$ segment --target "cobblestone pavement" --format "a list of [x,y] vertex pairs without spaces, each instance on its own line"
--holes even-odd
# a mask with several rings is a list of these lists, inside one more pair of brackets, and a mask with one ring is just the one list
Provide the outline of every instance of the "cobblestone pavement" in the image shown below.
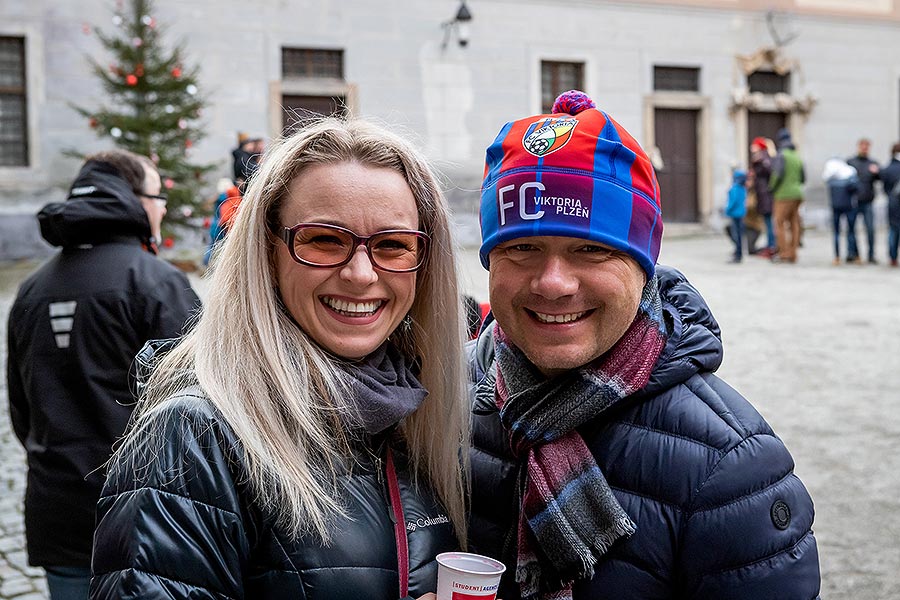
[[[796,460],[796,472],[807,485],[816,504],[816,529],[823,577],[823,599],[885,600],[900,598],[900,424],[900,348],[900,270],[881,265],[831,265],[830,238],[822,233],[808,233],[797,265],[775,264],[750,256],[740,265],[725,264],[731,247],[723,235],[664,240],[661,263],[679,267],[705,296],[722,328],[726,351],[720,375],[752,401],[786,443]],[[46,597],[41,570],[27,567],[22,535],[21,502],[24,485],[23,454],[8,425],[5,378],[0,383],[0,459],[3,465],[0,486],[0,599],[35,600]],[[5,357],[6,315],[18,282],[35,265],[8,265],[0,268],[0,353]],[[463,286],[478,299],[487,299],[487,278],[472,250],[463,253]],[[201,296],[207,283],[193,279]],[[886,236],[882,230],[877,241],[883,244]]]

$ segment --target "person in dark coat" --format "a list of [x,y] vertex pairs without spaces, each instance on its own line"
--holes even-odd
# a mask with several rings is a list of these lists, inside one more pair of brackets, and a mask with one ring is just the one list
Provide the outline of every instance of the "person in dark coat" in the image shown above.
[[103,485],[103,465],[109,459],[113,443],[123,434],[134,405],[127,374],[137,351],[150,338],[178,336],[200,302],[184,274],[153,255],[165,209],[158,172],[149,160],[119,149],[90,156],[83,165],[65,202],[48,204],[37,214],[42,235],[49,243],[62,249],[22,283],[10,312],[8,330],[8,389],[12,427],[27,453],[28,469],[25,502],[25,526],[29,563],[46,569],[51,598],[87,598],[95,507]]
[[776,254],[776,240],[772,218],[773,208],[773,199],[769,184],[772,168],[769,150],[770,145],[775,146],[772,142],[763,137],[755,137],[751,143],[751,159],[752,187],[756,197],[756,212],[763,217],[766,229],[767,239],[766,248],[760,251],[761,256],[769,258]]
[[448,207],[424,158],[396,134],[363,121],[324,118],[285,138],[269,151],[216,258],[207,301],[195,328],[177,344],[148,346],[140,361],[149,371],[130,431],[114,456],[98,508],[91,592],[92,600],[191,598],[395,600],[402,597],[434,597],[438,554],[466,545],[462,451],[468,432],[462,352],[463,325]]
[[242,132],[238,134],[238,146],[232,150],[233,166],[233,179],[236,185],[240,186],[252,176],[258,168],[263,146],[263,140],[260,138],[252,138],[247,134]]
[[871,142],[867,138],[863,138],[858,141],[857,154],[847,159],[847,163],[856,169],[859,178],[858,189],[858,214],[862,216],[865,227],[868,246],[868,262],[876,265],[875,250],[875,220],[873,206],[875,195],[874,183],[880,179],[880,172],[879,165],[869,157]]
[[888,224],[889,228],[888,251],[891,267],[898,267],[898,246],[900,246],[900,142],[893,144],[891,151],[891,161],[881,169],[880,175],[888,201]]
[[846,262],[857,264],[861,262],[859,257],[855,229],[858,201],[858,187],[859,181],[856,170],[840,158],[832,158],[827,161],[823,170],[823,179],[828,190],[833,217],[833,225],[834,265],[840,265],[840,244],[841,222],[846,220]]
[[508,123],[488,149],[481,205],[481,262],[490,272],[489,292],[494,321],[469,346],[473,409],[471,543],[473,551],[499,558],[508,566],[497,595],[505,600],[562,598],[635,600],[814,599],[819,595],[820,578],[810,495],[793,472],[794,462],[781,440],[748,401],[714,374],[723,359],[719,327],[699,293],[675,270],[656,266],[662,231],[659,190],[651,163],[634,138],[581,92],[568,92],[558,97],[552,112]]

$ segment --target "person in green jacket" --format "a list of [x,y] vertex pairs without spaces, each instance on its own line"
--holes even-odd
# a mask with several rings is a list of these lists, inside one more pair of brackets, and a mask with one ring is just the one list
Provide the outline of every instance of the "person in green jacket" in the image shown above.
[[779,150],[773,162],[769,189],[773,192],[774,206],[773,210],[775,223],[778,252],[773,261],[795,263],[801,234],[801,226],[799,214],[799,207],[803,200],[803,185],[805,181],[805,173],[803,164],[792,141],[791,134],[785,127],[777,132],[776,138]]

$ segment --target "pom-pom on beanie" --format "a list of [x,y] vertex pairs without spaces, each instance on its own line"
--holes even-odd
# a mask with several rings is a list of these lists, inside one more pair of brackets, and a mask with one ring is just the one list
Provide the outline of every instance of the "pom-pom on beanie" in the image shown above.
[[485,268],[489,268],[489,254],[498,244],[517,238],[533,236],[559,236],[589,239],[627,253],[634,258],[650,278],[654,275],[663,227],[658,184],[651,162],[636,140],[619,124],[598,108],[585,93],[573,90],[558,96],[551,114],[538,115],[507,123],[487,150],[480,213],[482,240],[480,259]]

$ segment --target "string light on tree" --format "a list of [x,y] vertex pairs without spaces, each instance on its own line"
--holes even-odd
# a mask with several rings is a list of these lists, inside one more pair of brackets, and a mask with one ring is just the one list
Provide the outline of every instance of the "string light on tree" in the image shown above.
[[122,131],[120,128],[116,127],[112,127],[109,132],[110,135],[114,138],[120,138],[122,135]]

